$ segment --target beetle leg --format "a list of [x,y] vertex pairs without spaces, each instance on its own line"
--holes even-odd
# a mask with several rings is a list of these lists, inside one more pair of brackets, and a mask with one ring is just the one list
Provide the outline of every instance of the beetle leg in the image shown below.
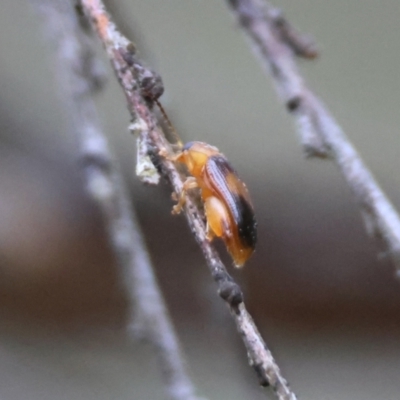
[[224,238],[232,236],[230,217],[227,209],[223,202],[221,202],[217,197],[211,196],[206,199],[204,207],[207,219],[207,239],[210,240],[215,236]]
[[172,210],[172,214],[179,214],[181,211],[185,203],[186,199],[186,192],[191,189],[199,187],[196,178],[192,177],[188,177],[183,184],[182,190],[179,197],[178,203],[174,206]]
[[212,241],[214,239],[215,235],[215,234],[211,228],[209,223],[208,222],[207,220],[206,229],[206,238],[208,241]]

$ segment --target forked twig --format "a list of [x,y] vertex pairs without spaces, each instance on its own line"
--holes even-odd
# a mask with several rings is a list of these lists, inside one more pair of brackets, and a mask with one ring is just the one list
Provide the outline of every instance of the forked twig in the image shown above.
[[[135,47],[128,39],[121,34],[106,11],[104,5],[101,0],[80,0],[83,10],[92,23],[94,28],[103,44],[126,97],[128,106],[133,122],[130,129],[137,132],[153,163],[161,174],[169,180],[175,192],[179,194],[182,190],[182,179],[174,164],[164,157],[160,156],[160,152],[170,152],[171,148],[157,122],[157,118],[153,109],[154,101],[162,94],[162,87],[161,82],[157,74],[145,67],[137,55]],[[236,324],[248,353],[249,362],[257,373],[262,386],[271,385],[279,400],[295,400],[296,396],[289,387],[273,357],[244,305],[242,292],[240,288],[228,273],[215,250],[206,237],[205,225],[200,211],[197,207],[195,201],[188,196],[185,208],[186,217],[193,234],[202,250],[213,278],[218,286],[218,293],[225,301],[228,306]]]
[[399,277],[400,273],[400,219],[397,212],[380,187],[343,131],[323,103],[306,85],[294,60],[295,55],[313,59],[317,54],[315,47],[311,41],[294,30],[281,13],[264,0],[226,0],[240,24],[251,40],[252,47],[258,56],[262,64],[269,72],[280,96],[283,100],[289,112],[295,116],[302,145],[306,156],[313,157],[329,158],[337,164],[353,193],[362,213],[367,231],[372,236],[376,237],[393,259]]
[[87,191],[97,203],[103,215],[109,238],[120,268],[121,280],[129,297],[130,314],[128,320],[130,337],[134,335],[133,325],[139,324],[144,337],[150,341],[158,350],[160,363],[164,377],[168,397],[173,400],[196,400],[193,385],[186,371],[176,335],[168,314],[166,306],[156,280],[151,263],[137,220],[127,196],[121,175],[112,159],[107,140],[101,129],[93,100],[93,90],[98,87],[101,81],[93,51],[93,39],[86,34],[83,28],[86,21],[82,19],[80,24],[77,14],[70,2],[63,0],[33,0],[34,4],[43,14],[47,32],[53,41],[56,53],[56,69],[73,129],[77,134],[80,141],[80,156]]

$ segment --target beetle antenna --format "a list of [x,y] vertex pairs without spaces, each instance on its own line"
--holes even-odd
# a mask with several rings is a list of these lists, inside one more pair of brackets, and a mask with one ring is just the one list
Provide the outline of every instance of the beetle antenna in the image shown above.
[[154,101],[157,105],[164,119],[167,124],[168,128],[174,137],[176,141],[176,145],[178,145],[180,149],[181,148],[183,147],[183,143],[178,134],[176,130],[173,126],[171,121],[168,116],[165,110],[159,101],[155,99]]

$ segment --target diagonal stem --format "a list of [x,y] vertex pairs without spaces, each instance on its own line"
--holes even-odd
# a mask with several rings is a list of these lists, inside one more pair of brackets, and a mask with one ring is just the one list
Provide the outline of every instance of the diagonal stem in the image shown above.
[[[148,154],[159,171],[170,183],[174,191],[178,194],[182,192],[183,183],[175,164],[159,154],[172,152],[171,147],[158,124],[156,115],[153,108],[155,102],[161,94],[159,76],[144,65],[137,55],[135,45],[121,34],[107,12],[101,0],[81,0],[82,9],[91,22],[107,53],[115,73],[127,100],[127,104],[133,121],[131,128],[133,132],[138,133],[141,141],[148,150]],[[214,248],[206,238],[206,229],[201,212],[198,208],[195,201],[188,194],[184,209],[185,215],[192,232],[200,247],[206,260],[212,276],[218,287],[218,293],[226,303],[235,322],[243,342],[247,350],[249,362],[256,372],[262,386],[271,386],[279,400],[296,400],[295,396],[266,345],[250,315],[246,310],[241,289],[229,274]]]
[[63,98],[68,109],[73,131],[77,133],[80,143],[80,161],[87,191],[101,210],[111,245],[116,257],[120,272],[121,282],[124,286],[129,298],[130,314],[128,318],[129,335],[133,340],[135,332],[134,327],[140,326],[142,335],[151,342],[157,350],[168,396],[172,400],[196,400],[194,387],[187,373],[178,341],[154,273],[150,258],[132,206],[128,198],[121,174],[113,159],[105,136],[101,129],[93,99],[93,91],[100,85],[101,77],[95,72],[98,70],[93,50],[93,41],[84,30],[85,21],[78,22],[77,14],[71,4],[63,0],[33,0],[43,16],[48,35],[53,41],[55,49],[56,70],[62,90]]
[[317,55],[315,48],[310,42],[292,28],[280,12],[273,8],[266,0],[226,0],[244,31],[250,39],[251,47],[258,56],[262,65],[269,73],[276,88],[288,111],[295,117],[300,138],[306,157],[329,158],[339,167],[360,208],[368,234],[374,237],[384,246],[385,250],[391,257],[400,277],[400,219],[399,215],[381,188],[340,126],[320,99],[309,89],[300,73],[295,61],[295,56],[300,56],[312,59]]

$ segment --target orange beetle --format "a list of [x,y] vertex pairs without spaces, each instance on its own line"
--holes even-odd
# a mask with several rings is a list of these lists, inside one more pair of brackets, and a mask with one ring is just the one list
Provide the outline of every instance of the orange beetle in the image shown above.
[[196,141],[187,143],[179,154],[171,159],[185,164],[191,176],[185,182],[178,204],[173,207],[173,213],[179,213],[185,201],[186,191],[196,187],[200,187],[207,221],[207,237],[210,241],[215,237],[221,237],[233,259],[235,267],[242,267],[253,253],[257,239],[256,223],[252,204],[246,186],[239,178],[236,172],[231,166],[226,158],[217,148],[205,143]]

